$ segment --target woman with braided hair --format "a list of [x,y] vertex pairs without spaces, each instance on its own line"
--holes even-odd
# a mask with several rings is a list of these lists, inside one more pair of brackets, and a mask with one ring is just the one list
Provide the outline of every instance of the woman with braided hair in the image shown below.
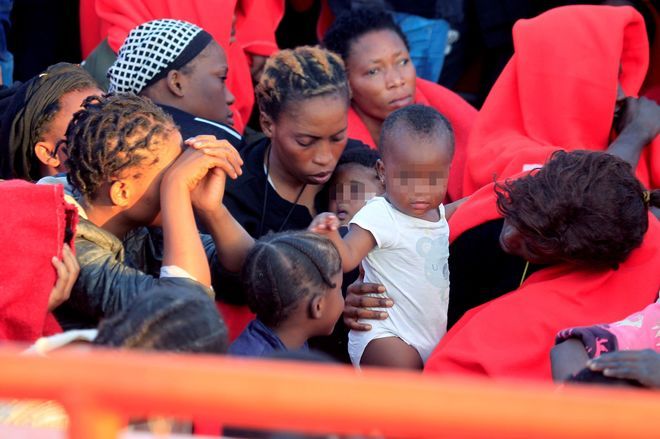
[[17,84],[10,88],[0,92],[0,178],[5,179],[17,178],[32,181],[64,171],[66,157],[58,146],[58,142],[63,138],[67,125],[86,97],[102,93],[94,80],[81,66],[65,63],[60,63],[50,67],[43,73],[22,84]]
[[342,278],[341,262],[338,251],[329,239],[307,231],[299,231],[267,235],[259,240],[248,254],[241,274],[250,308],[257,316],[230,347],[229,353],[233,355],[263,357],[275,351],[286,351],[307,350],[307,340],[312,337],[331,334],[343,308],[343,297],[341,292]]
[[[256,90],[262,129],[266,137],[240,150],[245,165],[244,174],[235,181],[228,181],[224,201],[228,211],[253,239],[257,239],[271,231],[298,230],[306,229],[315,214],[327,210],[328,197],[325,188],[345,147],[351,144],[346,133],[350,94],[342,60],[338,56],[317,47],[300,47],[293,50],[283,50],[272,56],[268,61]],[[225,301],[245,305],[245,298],[238,274],[243,262],[238,260],[231,273],[227,273],[220,296]]]

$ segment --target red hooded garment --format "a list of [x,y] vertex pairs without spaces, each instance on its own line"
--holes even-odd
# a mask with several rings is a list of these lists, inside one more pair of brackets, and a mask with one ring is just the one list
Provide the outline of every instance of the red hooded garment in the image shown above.
[[0,240],[3,244],[3,250],[0,254],[1,277],[0,284],[0,340],[33,342],[40,337],[61,332],[61,328],[48,310],[48,300],[57,277],[56,271],[51,262],[53,255],[61,260],[67,225],[72,233],[68,245],[74,250],[73,239],[78,217],[78,213],[75,207],[65,202],[63,185],[37,185],[20,180],[0,181],[0,202],[3,224],[0,228]]
[[[235,116],[235,128],[242,132],[251,113],[254,103],[254,92],[250,72],[250,60],[246,52],[264,56],[268,56],[276,51],[275,30],[284,12],[284,2],[280,0],[223,0],[144,0],[134,1],[96,0],[95,11],[100,21],[99,25],[86,24],[82,27],[84,32],[82,37],[83,47],[93,47],[100,42],[99,37],[107,35],[108,42],[113,51],[117,53],[128,34],[134,27],[147,21],[163,18],[172,18],[191,22],[201,27],[212,35],[215,41],[225,49],[229,67],[227,86],[236,98],[236,103],[232,106]],[[86,0],[81,6],[81,14],[85,14],[85,21],[91,21],[88,2],[92,0]],[[230,42],[234,12],[236,16],[236,42]]]
[[[477,375],[493,377],[519,378],[551,380],[550,354],[557,332],[568,327],[591,325],[600,322],[615,321],[640,310],[656,300],[660,286],[660,222],[649,214],[649,229],[642,243],[617,270],[578,270],[566,264],[546,268],[531,274],[519,288],[469,311],[454,325],[441,341],[425,365],[425,373]],[[450,220],[451,240],[455,239],[464,232],[485,222],[502,217],[497,211],[494,185],[490,184],[477,192],[454,213]]]
[[[465,160],[465,153],[469,135],[477,115],[477,110],[455,93],[439,85],[417,77],[416,86],[415,103],[433,107],[447,118],[453,127],[455,135],[455,152],[448,184],[448,199],[456,200],[461,198],[462,190],[463,172]],[[348,137],[359,140],[375,149],[376,145],[366,126],[356,111],[351,106],[348,117]]]
[[[570,6],[553,9],[533,19],[518,21],[513,28],[514,54],[493,87],[477,118],[468,144],[463,190],[464,197],[497,179],[504,179],[525,170],[525,166],[545,163],[551,153],[559,149],[569,150],[581,149],[606,150],[610,143],[618,80],[627,96],[637,96],[647,71],[649,51],[643,18],[632,7],[586,6]],[[656,137],[644,150],[637,169],[637,177],[649,188],[660,188],[660,138]]]

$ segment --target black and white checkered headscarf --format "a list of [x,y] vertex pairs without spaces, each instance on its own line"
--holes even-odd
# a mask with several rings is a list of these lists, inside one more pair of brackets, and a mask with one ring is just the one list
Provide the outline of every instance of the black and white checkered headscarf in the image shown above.
[[169,71],[181,68],[198,55],[212,40],[212,36],[199,27],[191,23],[179,20],[169,19],[160,19],[141,24],[132,30],[119,50],[117,59],[109,69],[107,74],[110,82],[109,92],[130,92],[138,94],[146,87],[165,77]]

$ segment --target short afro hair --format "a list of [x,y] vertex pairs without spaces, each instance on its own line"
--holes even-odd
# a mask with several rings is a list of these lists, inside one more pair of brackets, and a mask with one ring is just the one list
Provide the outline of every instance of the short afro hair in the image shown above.
[[338,161],[336,168],[345,165],[355,164],[370,168],[375,168],[378,161],[381,157],[380,153],[376,150],[370,148],[363,144],[360,145],[349,149],[350,148],[345,149]]
[[401,28],[394,21],[391,15],[383,9],[356,9],[341,13],[335,20],[326,33],[323,40],[323,44],[327,49],[336,53],[345,61],[349,56],[352,44],[358,39],[369,32],[388,30],[397,34],[402,40],[408,50],[410,46],[407,39]]
[[385,145],[386,141],[393,132],[402,129],[417,137],[427,139],[441,137],[448,138],[452,154],[453,156],[455,145],[455,141],[453,129],[448,119],[432,107],[418,104],[414,104],[399,109],[391,113],[384,121],[382,125],[380,139],[378,147],[381,155],[385,155],[386,149]]
[[648,227],[648,204],[657,205],[660,191],[654,191],[647,202],[645,198],[645,189],[635,177],[630,164],[617,157],[603,152],[585,151],[556,151],[543,167],[523,177],[496,185],[497,207],[504,216],[540,249],[559,256],[564,261],[600,268],[617,268],[642,241]]

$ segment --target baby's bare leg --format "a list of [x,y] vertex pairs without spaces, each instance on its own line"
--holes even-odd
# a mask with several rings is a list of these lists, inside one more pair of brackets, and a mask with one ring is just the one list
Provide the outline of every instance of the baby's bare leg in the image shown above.
[[397,337],[388,337],[371,340],[365,349],[360,361],[360,366],[375,366],[419,370],[423,369],[423,362],[417,350]]

